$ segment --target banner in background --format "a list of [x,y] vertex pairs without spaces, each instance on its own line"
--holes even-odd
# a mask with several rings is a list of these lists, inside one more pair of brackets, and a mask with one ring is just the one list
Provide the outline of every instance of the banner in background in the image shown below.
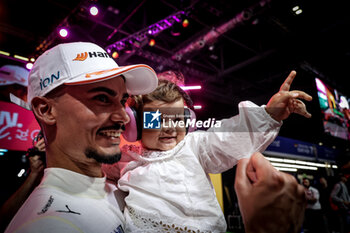
[[266,152],[280,153],[282,157],[284,153],[285,154],[295,157],[301,156],[302,157],[308,157],[315,160],[318,159],[324,160],[335,161],[339,153],[339,151],[335,149],[329,148],[325,146],[320,146],[316,144],[288,138],[279,136],[267,147]]
[[0,101],[0,148],[11,150],[21,151],[25,151],[29,148],[33,146],[32,141],[41,129],[37,122],[32,112],[16,105],[11,103]]

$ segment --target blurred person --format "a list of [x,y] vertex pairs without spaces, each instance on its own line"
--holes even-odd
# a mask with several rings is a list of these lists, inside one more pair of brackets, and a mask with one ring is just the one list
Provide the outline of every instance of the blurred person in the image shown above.
[[347,178],[347,177],[344,173],[340,173],[342,174],[339,174],[340,181],[334,185],[333,189],[331,193],[331,202],[333,207],[332,208],[334,209],[337,216],[338,221],[339,229],[341,233],[347,233],[349,232],[350,220],[349,222],[350,215],[349,210],[350,212],[350,198],[348,189],[346,183],[348,179]]
[[332,230],[332,219],[333,221],[332,210],[330,204],[330,198],[331,190],[326,177],[321,176],[323,177],[320,177],[318,181],[319,181],[318,190],[320,194],[320,196],[319,201],[321,205],[321,209],[323,214],[324,220],[324,224],[325,222],[327,232],[331,232]]
[[3,204],[0,210],[0,231],[3,232],[13,217],[28,197],[35,187],[39,184],[41,179],[43,175],[43,171],[45,166],[45,161],[43,157],[45,152],[45,145],[44,140],[45,139],[41,138],[34,144],[33,148],[30,148],[27,153],[27,157],[29,161],[29,166],[28,176],[24,182],[15,193],[13,193],[9,199]]
[[[240,111],[238,115],[221,121],[225,129],[230,129],[227,133],[213,127],[206,132],[200,131],[186,134],[186,128],[179,126],[165,126],[164,121],[159,129],[142,129],[141,148],[134,145],[122,147],[123,159],[130,158],[131,162],[124,164],[118,163],[114,174],[109,175],[109,177],[117,176],[119,188],[128,193],[124,213],[126,217],[126,231],[135,232],[159,232],[179,229],[202,232],[226,232],[226,223],[207,173],[220,173],[232,168],[241,158],[248,158],[256,151],[262,152],[273,140],[277,136],[281,122],[294,112],[310,118],[304,104],[296,98],[311,100],[310,96],[300,91],[288,91],[296,74],[293,70],[282,85],[280,91],[272,97],[266,107],[259,107],[248,101],[240,103]],[[158,88],[154,92],[135,98],[138,115],[142,116],[143,111],[160,112],[165,122],[177,122],[184,121],[184,105],[191,107],[188,96],[175,84],[169,81],[160,80]],[[118,169],[122,172],[120,180]]]
[[318,190],[310,185],[310,180],[307,178],[303,178],[302,183],[305,189],[307,204],[305,212],[304,227],[304,229],[305,233],[309,232],[312,233],[318,233],[325,232],[326,228],[324,224],[323,217],[321,209],[321,205],[319,201],[320,195]]
[[5,65],[0,68],[0,99],[1,101],[10,102],[9,95],[11,93],[19,97],[24,100],[26,100],[27,96],[27,91],[28,79],[29,71],[23,67],[22,67],[15,65]]

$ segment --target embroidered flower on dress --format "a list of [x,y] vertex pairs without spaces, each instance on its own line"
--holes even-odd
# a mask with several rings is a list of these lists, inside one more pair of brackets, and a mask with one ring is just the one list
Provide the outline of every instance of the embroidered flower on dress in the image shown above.
[[205,232],[204,232],[194,228],[193,227],[181,226],[164,221],[159,220],[159,221],[155,220],[151,220],[155,218],[150,216],[148,217],[143,217],[139,214],[137,214],[135,210],[131,207],[128,207],[128,210],[133,221],[133,222],[138,228],[143,229],[144,232],[155,232],[176,233],[211,233],[207,231]]

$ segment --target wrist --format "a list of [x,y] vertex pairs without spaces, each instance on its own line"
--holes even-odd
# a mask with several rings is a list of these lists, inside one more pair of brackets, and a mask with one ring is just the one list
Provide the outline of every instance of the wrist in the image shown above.
[[281,120],[274,116],[274,114],[269,110],[267,106],[264,107],[266,113],[274,120],[280,122],[281,122]]

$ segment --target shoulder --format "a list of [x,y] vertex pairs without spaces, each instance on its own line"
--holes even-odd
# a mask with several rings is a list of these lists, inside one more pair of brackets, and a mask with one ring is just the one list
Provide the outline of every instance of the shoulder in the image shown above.
[[13,228],[14,229],[9,229],[5,232],[12,232],[12,230],[16,230],[16,233],[29,233],[33,232],[40,233],[48,233],[46,232],[55,233],[80,233],[83,231],[80,229],[68,220],[66,219],[61,218],[57,216],[42,216],[44,217],[39,217],[26,222],[20,223],[21,224],[16,224],[17,229]]

